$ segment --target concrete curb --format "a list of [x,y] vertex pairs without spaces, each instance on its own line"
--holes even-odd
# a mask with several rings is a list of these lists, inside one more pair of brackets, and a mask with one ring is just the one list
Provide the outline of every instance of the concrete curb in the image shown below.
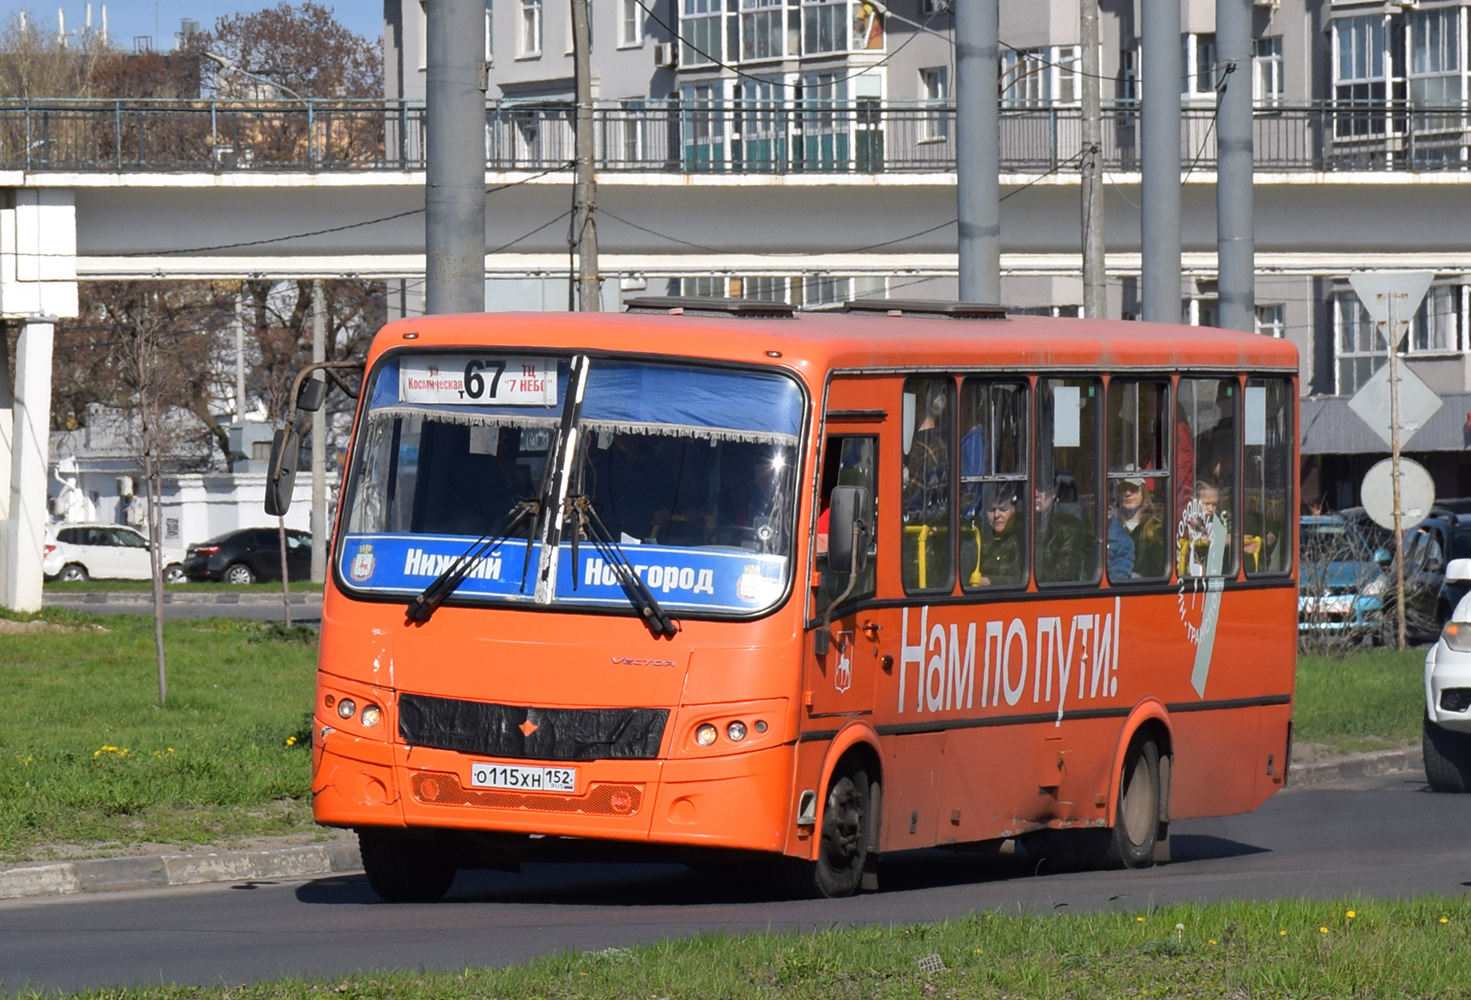
[[1349,755],[1311,763],[1293,764],[1288,774],[1287,787],[1298,788],[1335,780],[1358,778],[1400,772],[1419,771],[1423,774],[1423,754],[1419,746]]
[[[152,606],[153,599],[150,591],[112,591],[108,592],[79,592],[63,594],[44,594],[42,607],[76,609],[93,605]],[[185,592],[165,592],[164,605],[199,605],[278,606],[283,602],[280,593],[254,592],[227,592],[217,594]],[[320,606],[324,597],[320,591],[292,592],[289,597],[292,606]]]
[[[203,853],[122,857],[15,866],[0,871],[0,899],[94,892],[133,890],[218,882],[241,882],[272,879],[296,879],[362,870],[361,860],[355,839],[344,839],[332,843]],[[1336,780],[1422,770],[1424,761],[1419,746],[1360,754],[1292,766],[1287,786],[1295,789]]]
[[273,879],[292,879],[362,870],[358,847],[353,839],[334,843],[189,854],[138,856],[16,866],[0,871],[0,899],[92,892],[132,890],[217,882],[242,882]]

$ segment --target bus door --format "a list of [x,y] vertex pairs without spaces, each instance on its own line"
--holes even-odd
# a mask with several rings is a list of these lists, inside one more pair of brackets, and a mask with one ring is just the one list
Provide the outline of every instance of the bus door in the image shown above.
[[827,652],[808,656],[805,681],[807,729],[838,729],[847,719],[872,716],[875,680],[880,667],[879,630],[871,627],[872,614],[864,615],[859,606],[875,595],[875,550],[871,541],[867,567],[855,578],[829,572],[827,558],[829,497],[836,486],[860,487],[868,491],[870,510],[875,509],[879,436],[860,427],[850,432],[846,427],[828,435],[823,448],[812,617],[821,622],[828,608],[832,609]]

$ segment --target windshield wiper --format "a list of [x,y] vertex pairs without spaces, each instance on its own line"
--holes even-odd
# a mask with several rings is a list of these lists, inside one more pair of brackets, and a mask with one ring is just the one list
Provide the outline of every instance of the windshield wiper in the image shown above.
[[[533,524],[542,506],[540,499],[523,499],[517,501],[508,513],[501,526],[494,534],[483,535],[473,543],[407,605],[406,614],[409,624],[424,624],[433,614],[470,574],[481,559],[503,541],[524,521]],[[528,562],[531,543],[528,535],[527,544]]]
[[[679,627],[663,609],[645,582],[637,573],[621,546],[601,519],[588,496],[584,494],[568,498],[572,511],[572,516],[577,523],[574,538],[581,534],[584,527],[590,528],[589,535],[594,545],[609,565],[638,613],[655,638],[662,636],[674,637],[679,631]],[[576,574],[574,570],[574,588],[576,584]]]

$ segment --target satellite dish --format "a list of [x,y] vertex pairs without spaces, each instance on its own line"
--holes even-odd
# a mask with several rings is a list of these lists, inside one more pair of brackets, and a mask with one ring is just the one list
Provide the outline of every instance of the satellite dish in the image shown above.
[[[1413,460],[1402,458],[1400,462],[1400,483],[1401,527],[1408,530],[1419,524],[1430,512],[1435,500],[1434,480],[1425,468]],[[1394,529],[1393,483],[1392,478],[1393,459],[1385,459],[1372,467],[1365,476],[1361,488],[1362,502],[1369,516],[1382,527]]]

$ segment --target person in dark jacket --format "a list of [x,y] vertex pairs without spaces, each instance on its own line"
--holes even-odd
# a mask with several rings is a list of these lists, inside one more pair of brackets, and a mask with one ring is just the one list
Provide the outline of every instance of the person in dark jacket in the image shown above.
[[978,585],[982,586],[1003,585],[1015,585],[1023,582],[1022,521],[1016,510],[1016,494],[1010,484],[998,489],[985,506],[984,516],[985,522],[981,547]]

